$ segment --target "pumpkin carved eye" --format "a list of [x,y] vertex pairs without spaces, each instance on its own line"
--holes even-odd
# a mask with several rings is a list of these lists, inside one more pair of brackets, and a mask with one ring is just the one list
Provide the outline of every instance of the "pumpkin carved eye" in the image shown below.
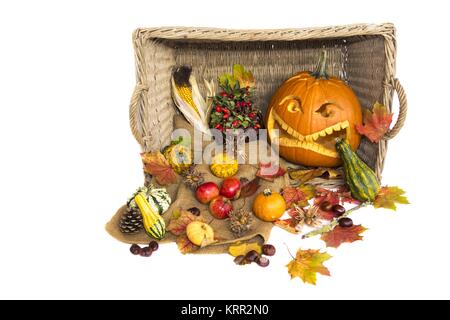
[[335,113],[334,107],[338,108],[338,109],[342,110],[342,108],[337,105],[336,104],[331,102],[327,102],[327,103],[322,104],[319,109],[318,108],[315,112],[326,118],[328,118],[334,115]]
[[286,107],[289,112],[294,113],[299,112],[303,112],[301,105],[301,101],[299,97],[293,95],[289,95],[285,97],[284,97],[280,103],[279,104],[280,106],[287,102],[287,106]]

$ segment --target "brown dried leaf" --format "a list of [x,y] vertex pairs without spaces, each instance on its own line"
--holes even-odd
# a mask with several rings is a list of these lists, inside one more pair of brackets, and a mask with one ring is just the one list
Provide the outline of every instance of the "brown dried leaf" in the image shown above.
[[166,229],[173,234],[177,236],[185,233],[187,225],[192,222],[198,220],[203,222],[203,218],[200,216],[196,216],[191,213],[187,210],[175,209],[170,220],[169,224]]
[[179,250],[182,254],[191,253],[196,251],[201,247],[199,247],[195,245],[189,240],[185,234],[181,234],[183,235],[178,236],[176,240],[176,243]]
[[256,193],[260,186],[259,179],[259,177],[255,177],[253,180],[249,181],[245,179],[241,179],[241,188],[239,198],[240,199],[252,196]]
[[159,152],[154,152],[150,153],[141,153],[141,157],[144,165],[144,172],[145,172],[154,176],[158,184],[162,185],[166,185],[171,184],[175,182],[177,178],[177,176],[173,169],[168,162],[164,156]]
[[326,176],[330,178],[334,178],[338,177],[341,173],[338,171],[334,169],[326,168],[318,168],[314,169],[309,169],[303,170],[305,169],[288,170],[290,178],[299,182],[299,184],[303,184],[317,177],[321,177],[326,175]]

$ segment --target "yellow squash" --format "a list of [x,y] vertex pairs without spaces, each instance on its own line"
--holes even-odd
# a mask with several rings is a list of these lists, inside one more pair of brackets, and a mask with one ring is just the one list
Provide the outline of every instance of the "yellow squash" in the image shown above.
[[147,233],[154,238],[160,240],[164,237],[166,230],[165,222],[163,218],[152,208],[143,193],[139,193],[134,197],[135,202],[139,209],[142,215],[144,228]]
[[225,178],[230,177],[236,174],[238,170],[238,164],[237,159],[229,157],[226,153],[224,153],[215,156],[212,161],[212,164],[210,165],[210,169],[213,174],[217,177],[221,178]]

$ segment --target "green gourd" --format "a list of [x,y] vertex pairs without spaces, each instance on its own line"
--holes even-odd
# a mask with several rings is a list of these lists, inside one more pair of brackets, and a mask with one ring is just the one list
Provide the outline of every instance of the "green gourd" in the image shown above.
[[170,196],[165,188],[155,188],[152,184],[148,187],[141,187],[134,193],[128,201],[127,204],[129,208],[137,208],[142,215],[144,228],[147,234],[156,239],[160,240],[165,236],[166,230],[165,222],[161,215],[168,209],[171,203],[171,199]]
[[380,189],[380,184],[374,172],[367,164],[362,161],[345,140],[341,139],[337,139],[336,144],[336,149],[339,154],[342,161],[345,175],[345,180],[350,190],[353,197],[358,200],[364,202],[373,202]]
[[141,187],[128,199],[127,205],[131,208],[136,208],[137,206],[135,202],[135,196],[139,193],[143,193],[151,208],[161,215],[168,209],[171,203],[171,199],[170,196],[165,188],[155,188],[152,184],[148,187]]
[[159,213],[152,208],[146,198],[145,193],[139,193],[133,198],[140,211],[142,215],[144,228],[148,235],[152,236],[156,239],[161,240],[164,236],[166,232],[166,228],[164,220]]

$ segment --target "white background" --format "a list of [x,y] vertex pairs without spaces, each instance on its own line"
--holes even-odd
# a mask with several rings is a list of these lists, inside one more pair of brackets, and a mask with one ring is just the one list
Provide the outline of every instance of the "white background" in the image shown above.
[[[365,298],[449,298],[449,197],[448,138],[450,109],[448,95],[448,14],[443,1],[301,1],[193,1],[2,1],[0,5],[0,200],[0,298],[142,298],[149,299],[186,298],[260,299]],[[398,185],[407,190],[411,205],[401,206],[397,212],[367,209],[355,215],[353,219],[368,227],[364,241],[329,251],[334,257],[327,263],[333,277],[319,276],[317,286],[306,285],[297,279],[291,281],[285,266],[290,260],[284,242],[294,251],[298,248],[323,248],[322,242],[315,240],[304,241],[275,228],[269,242],[276,244],[278,253],[267,270],[256,266],[236,267],[229,256],[181,256],[174,245],[165,245],[150,259],[131,256],[127,246],[111,238],[104,230],[104,224],[142,181],[140,150],[129,129],[128,106],[135,79],[131,33],[136,27],[173,25],[248,28],[306,27],[359,23],[395,22],[398,33],[398,60],[397,73],[409,95],[409,115],[404,130],[390,143],[383,184]]]

